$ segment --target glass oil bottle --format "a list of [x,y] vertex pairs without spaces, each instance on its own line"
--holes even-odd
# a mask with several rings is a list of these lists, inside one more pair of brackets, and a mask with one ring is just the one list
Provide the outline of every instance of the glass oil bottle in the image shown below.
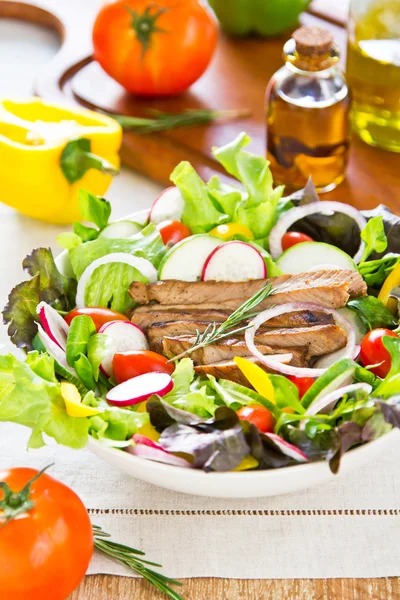
[[342,72],[338,66],[339,53],[328,30],[315,27],[302,27],[294,32],[293,36],[284,46],[285,65],[275,73],[268,85],[266,95],[267,155],[276,184],[284,184],[287,190],[295,190],[304,187],[311,175],[318,192],[330,191],[343,181],[348,160],[350,138],[349,133],[349,118],[350,98],[348,89]]

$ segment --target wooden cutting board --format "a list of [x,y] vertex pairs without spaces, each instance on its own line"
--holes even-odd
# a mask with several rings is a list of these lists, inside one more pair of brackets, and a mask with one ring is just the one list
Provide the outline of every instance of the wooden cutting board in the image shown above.
[[[54,0],[35,0],[30,4],[8,0],[0,0],[0,17],[20,18],[45,25],[57,31],[63,43],[57,56],[37,78],[35,92],[47,100],[61,100],[115,113],[142,115],[148,107],[177,113],[186,108],[206,107],[215,109],[246,108],[251,110],[252,116],[244,120],[207,126],[199,126],[149,135],[138,135],[131,132],[125,132],[121,155],[124,163],[164,185],[168,185],[170,173],[180,160],[189,160],[206,180],[215,171],[221,172],[221,168],[211,155],[211,147],[229,142],[244,129],[252,138],[252,150],[261,153],[265,151],[264,97],[266,84],[271,76],[282,64],[282,47],[289,34],[269,40],[259,39],[231,39],[222,34],[216,55],[206,74],[181,96],[162,100],[141,100],[128,95],[121,86],[108,77],[91,57],[90,38],[91,24],[99,5],[98,0],[85,0],[85,10],[81,13],[78,0],[69,0],[56,7]],[[369,147],[356,138],[353,142],[347,179],[338,189],[324,195],[325,199],[332,198],[348,202],[360,208],[370,208],[381,202],[400,212],[400,155]],[[304,24],[326,26],[331,30],[344,56],[346,43],[345,25],[347,10],[347,0],[336,0],[333,7],[331,0],[314,0],[309,13],[302,15],[301,20]]]

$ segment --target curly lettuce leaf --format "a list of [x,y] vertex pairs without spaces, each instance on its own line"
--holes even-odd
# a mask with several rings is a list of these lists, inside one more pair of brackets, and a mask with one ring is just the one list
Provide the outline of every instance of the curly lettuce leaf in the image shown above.
[[55,264],[51,249],[38,248],[25,258],[23,262],[23,267],[33,278],[19,284],[10,292],[7,305],[3,310],[3,318],[8,327],[8,333],[11,340],[16,346],[30,350],[33,348],[32,341],[37,332],[37,325],[38,317],[36,313],[36,306],[42,301],[47,302],[57,310],[68,311],[74,308],[77,282],[73,279],[66,277],[59,272]]
[[140,232],[128,239],[117,239],[102,237],[73,248],[69,252],[72,268],[78,280],[86,268],[95,260],[108,254],[121,252],[145,258],[158,267],[161,260],[167,251],[157,227],[151,222]]
[[247,193],[244,191],[228,183],[221,181],[217,175],[212,176],[207,185],[208,192],[213,199],[218,205],[222,213],[229,215],[230,221],[234,219],[237,206],[247,197]]
[[216,226],[229,220],[229,215],[224,213],[220,212],[213,202],[211,195],[208,192],[207,186],[202,180],[189,162],[183,161],[177,165],[170,177],[171,181],[178,187],[184,199],[184,208],[182,216],[182,222],[187,225],[193,234],[200,233],[206,233]]
[[89,427],[89,432],[92,437],[102,440],[124,441],[130,439],[140,428],[149,423],[149,417],[148,413],[140,413],[132,410],[109,406],[103,399],[97,402],[93,402],[92,405],[100,409],[102,413],[90,418]]
[[391,369],[385,378],[381,383],[374,391],[372,396],[387,399],[393,396],[400,394],[400,337],[383,336],[382,343],[391,356]]
[[206,386],[199,386],[195,377],[193,362],[190,358],[184,358],[178,362],[172,377],[174,384],[173,390],[163,397],[163,401],[181,410],[206,418],[214,414],[216,407],[214,396],[210,395]]
[[32,429],[32,434],[27,447],[36,448],[44,445],[43,433],[55,439],[59,443],[74,448],[82,448],[87,444],[89,423],[89,419],[69,417],[65,409],[65,405],[60,392],[60,383],[56,380],[54,372],[51,368],[52,363],[49,357],[40,358],[36,352],[25,362],[18,361],[13,355],[0,356],[0,421],[12,422],[26,426]]

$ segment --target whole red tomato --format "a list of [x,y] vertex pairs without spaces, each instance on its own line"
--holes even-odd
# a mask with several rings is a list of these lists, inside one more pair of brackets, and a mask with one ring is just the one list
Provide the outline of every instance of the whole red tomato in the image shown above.
[[[78,496],[68,487],[43,472],[32,484],[25,495],[23,489],[39,472],[29,468],[15,468],[7,470],[0,471],[0,508],[4,511],[0,517],[0,596],[6,600],[65,600],[78,585],[84,576],[93,552],[93,539],[92,528],[87,511]],[[16,508],[21,501],[20,513],[7,523],[4,515],[9,511],[10,503]],[[9,497],[8,490],[15,492]]]
[[314,242],[315,240],[306,234],[299,232],[291,231],[286,233],[282,237],[282,248],[284,251],[291,247],[300,243],[309,242]]
[[77,316],[84,315],[91,317],[95,325],[97,331],[106,323],[111,321],[118,320],[127,321],[128,319],[126,316],[110,309],[98,307],[89,307],[85,308],[76,309],[67,314],[64,318],[68,325],[70,325],[72,320]]
[[115,354],[113,358],[113,374],[116,381],[119,384],[132,378],[150,372],[158,372],[172,374],[175,368],[174,363],[168,363],[165,357],[155,352],[148,350],[137,350],[135,351],[128,351]]
[[382,363],[377,367],[370,369],[374,374],[382,378],[386,377],[391,367],[391,357],[389,353],[383,345],[382,338],[385,336],[398,337],[396,333],[388,329],[380,328],[368,332],[364,337],[361,343],[360,359],[363,365],[367,366],[375,364]]
[[179,221],[168,220],[160,222],[157,226],[163,241],[166,246],[172,246],[183,240],[191,235],[190,229],[185,225]]
[[258,428],[261,432],[265,433],[270,432],[271,434],[274,430],[274,417],[270,411],[264,407],[260,405],[248,405],[241,408],[237,411],[238,417],[242,420],[247,420]]
[[104,70],[127,90],[133,94],[147,96],[164,96],[177,94],[183,92],[199,78],[207,68],[217,44],[217,24],[211,13],[200,0],[117,0],[108,3],[101,9],[94,24],[93,35],[94,56]]

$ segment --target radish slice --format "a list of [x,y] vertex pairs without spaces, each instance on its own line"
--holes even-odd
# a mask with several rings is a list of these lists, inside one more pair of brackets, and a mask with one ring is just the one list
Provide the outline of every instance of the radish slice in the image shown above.
[[[328,214],[332,212],[339,212],[347,215],[353,219],[358,225],[361,232],[367,224],[366,220],[357,209],[351,206],[337,202],[331,201],[322,201],[320,202],[314,202],[310,204],[293,208],[282,215],[271,231],[269,237],[269,244],[272,257],[275,261],[283,252],[282,245],[282,237],[293,224],[304,217],[317,213]],[[360,262],[365,246],[365,242],[361,239],[359,248],[353,260],[358,264]]]
[[180,191],[177,187],[173,186],[164,190],[155,201],[151,209],[149,218],[151,222],[157,224],[166,220],[175,220],[180,221],[181,219],[184,207],[184,200]]
[[105,324],[99,329],[99,333],[103,333],[109,336],[111,342],[109,350],[106,356],[103,360],[100,366],[101,371],[109,378],[112,374],[112,364],[113,358],[116,353],[134,350],[146,350],[149,348],[146,336],[140,327],[129,321],[119,321],[111,321]]
[[51,340],[56,344],[64,351],[66,350],[67,339],[69,328],[67,323],[55,309],[45,302],[40,302],[37,306],[36,311],[40,318],[41,324],[44,330]]
[[38,333],[41,341],[47,353],[62,367],[70,373],[76,377],[76,371],[67,364],[65,351],[47,334],[40,324],[38,324]]
[[206,260],[202,272],[202,281],[209,281],[209,280],[234,282],[247,281],[253,279],[264,279],[267,275],[265,262],[259,251],[251,245],[241,241],[230,241],[214,249]]
[[[365,391],[369,394],[372,390],[372,386],[366,383],[355,383],[342,387],[327,394],[319,398],[309,406],[305,414],[307,416],[311,416],[322,412],[323,411],[328,412],[336,403],[340,398],[346,394],[361,390]],[[301,424],[301,428],[305,427],[304,420]]]
[[283,364],[274,360],[270,356],[262,354],[257,348],[254,341],[255,335],[260,326],[272,318],[288,313],[306,310],[320,312],[332,315],[337,325],[341,327],[346,331],[347,337],[347,341],[342,358],[349,358],[353,359],[356,347],[356,338],[354,329],[349,320],[335,310],[327,308],[317,304],[311,303],[287,303],[264,311],[255,317],[252,321],[252,326],[245,331],[245,338],[246,344],[252,354],[264,364],[286,375],[292,375],[300,377],[318,377],[326,371],[326,368],[301,368]]
[[163,396],[173,389],[173,379],[166,373],[151,372],[137,376],[126,381],[107,392],[106,399],[110,404],[117,406],[131,406],[147,400],[151,396],[155,394],[159,396]]
[[85,307],[85,290],[88,283],[95,270],[102,265],[114,263],[124,263],[135,268],[147,279],[149,283],[153,283],[157,281],[157,271],[150,261],[143,258],[127,254],[120,252],[122,253],[111,253],[92,262],[85,270],[80,277],[77,288],[76,301],[76,307],[81,308]]
[[191,464],[186,460],[168,452],[159,445],[148,438],[139,434],[135,434],[132,438],[136,445],[127,447],[127,451],[132,454],[139,457],[176,466],[187,468],[191,468]]
[[300,450],[294,445],[289,443],[279,436],[279,435],[271,433],[265,433],[264,435],[271,439],[281,452],[290,458],[299,462],[303,463],[308,461],[308,457]]

